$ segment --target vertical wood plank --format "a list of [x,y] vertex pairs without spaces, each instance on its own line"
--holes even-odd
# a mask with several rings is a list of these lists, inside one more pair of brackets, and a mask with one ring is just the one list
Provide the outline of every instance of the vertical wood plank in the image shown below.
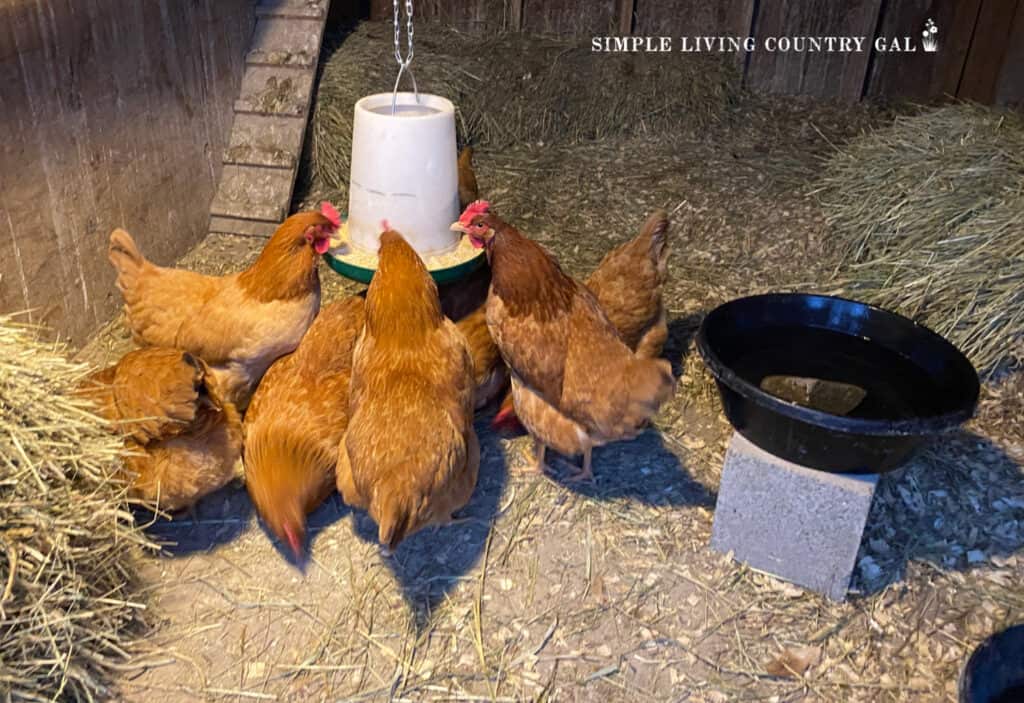
[[616,16],[616,33],[620,35],[626,35],[631,34],[636,4],[636,0],[617,0],[615,12]]
[[521,31],[523,27],[523,0],[509,0],[509,10],[510,14],[509,19],[509,30],[517,32]]
[[[643,36],[672,36],[678,41],[679,37],[710,36],[746,37],[751,33],[755,0],[722,0],[712,3],[701,0],[636,0],[636,34]],[[736,63],[741,66],[745,63],[746,51],[736,53]]]
[[523,23],[524,31],[539,34],[577,36],[606,35],[615,33],[619,25],[616,9],[616,0],[524,0]]
[[956,97],[990,104],[994,101],[1002,67],[1009,48],[1012,27],[1018,6],[1018,0],[983,0],[975,27],[974,36],[969,49]]
[[231,110],[253,21],[251,0],[197,0],[182,4],[173,0],[30,0],[0,4],[0,157],[0,312],[34,308],[33,318],[79,344],[120,305],[106,257],[106,238],[113,227],[124,226],[135,234],[146,254],[161,264],[175,260],[207,232],[209,201],[231,120]]
[[[901,0],[887,3],[877,35],[889,37],[909,35],[919,44],[915,53],[874,53],[866,93],[870,97],[884,97],[897,99],[924,100],[956,94],[975,27],[981,0]],[[939,48],[936,53],[927,53],[920,49],[920,38],[925,23],[930,17],[938,27]]]
[[381,20],[388,19],[393,17],[393,4],[391,0],[370,0],[370,20]]
[[[522,21],[522,0],[460,0],[453,2],[446,0],[416,0],[413,17],[416,21],[445,23],[462,31],[478,33],[510,31],[517,31]],[[391,20],[393,16],[393,6],[389,1],[379,19]],[[404,23],[404,8],[402,14]]]
[[1024,105],[1024,2],[1019,2],[1011,28],[1007,52],[1004,59],[996,89],[995,102],[1001,104]]
[[854,101],[860,99],[870,54],[866,46],[863,52],[825,53],[766,51],[763,42],[770,37],[872,36],[878,17],[881,0],[853,0],[841,4],[823,0],[776,0],[761,3],[754,31],[760,45],[750,58],[746,78],[748,85],[755,90],[784,94],[800,94]]
[[700,0],[636,0],[636,31],[638,35],[651,36],[747,36],[751,28],[754,0],[723,0],[712,3]]

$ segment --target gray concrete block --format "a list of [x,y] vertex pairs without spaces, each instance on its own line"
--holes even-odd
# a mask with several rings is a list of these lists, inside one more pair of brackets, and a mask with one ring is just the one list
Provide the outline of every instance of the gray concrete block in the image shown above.
[[878,478],[874,475],[833,474],[807,468],[770,455],[735,432],[726,454],[714,517],[711,548],[724,553],[732,552],[735,559],[836,600],[844,600]]

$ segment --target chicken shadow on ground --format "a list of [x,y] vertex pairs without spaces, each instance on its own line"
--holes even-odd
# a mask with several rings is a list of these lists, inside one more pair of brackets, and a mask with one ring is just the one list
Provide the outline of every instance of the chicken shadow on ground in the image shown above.
[[853,585],[868,596],[903,578],[910,561],[927,562],[942,571],[966,571],[992,563],[998,564],[1024,548],[1024,472],[1021,465],[990,440],[968,431],[961,431],[939,439],[924,449],[903,468],[880,477],[861,544]]
[[654,506],[682,506],[686,505],[713,508],[718,494],[701,483],[690,474],[677,455],[668,448],[661,433],[653,429],[648,429],[633,440],[618,442],[594,449],[592,453],[593,481],[577,482],[568,479],[567,467],[578,466],[579,459],[563,457],[549,450],[546,459],[551,470],[549,474],[551,478],[568,489],[595,500],[607,500],[625,498]]
[[[403,541],[391,556],[383,560],[395,577],[419,627],[426,626],[434,609],[483,556],[492,523],[500,511],[499,503],[508,479],[505,452],[496,434],[487,430],[489,419],[478,416],[475,426],[481,447],[481,460],[477,486],[469,503],[457,513],[461,522],[446,526],[424,529]],[[365,512],[357,511],[353,523],[358,537],[374,544],[378,543],[377,525]]]
[[306,529],[306,535],[300,555],[294,554],[289,546],[277,538],[264,521],[257,516],[256,520],[260,530],[273,547],[278,557],[305,575],[312,554],[315,541],[322,532],[351,513],[352,509],[344,503],[338,493],[332,492],[323,503],[307,516]]
[[242,482],[236,480],[200,500],[191,512],[182,512],[170,518],[160,517],[143,508],[133,510],[137,524],[142,525],[148,535],[161,545],[165,553],[173,557],[185,556],[210,550],[220,545],[233,541],[247,529],[253,513],[253,507]]

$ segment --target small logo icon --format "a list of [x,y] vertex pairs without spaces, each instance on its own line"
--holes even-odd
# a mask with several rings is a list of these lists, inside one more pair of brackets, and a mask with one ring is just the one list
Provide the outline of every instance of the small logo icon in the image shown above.
[[938,48],[938,39],[937,35],[938,31],[936,24],[931,18],[927,18],[924,29],[922,32],[922,44],[925,52],[936,52]]

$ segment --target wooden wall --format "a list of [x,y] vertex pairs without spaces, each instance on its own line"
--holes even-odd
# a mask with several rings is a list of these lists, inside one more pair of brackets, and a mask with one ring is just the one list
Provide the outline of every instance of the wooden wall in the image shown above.
[[[415,11],[418,18],[439,20],[469,31],[523,31],[585,37],[608,34],[630,34],[647,36],[720,36],[755,36],[761,41],[768,37],[808,35],[813,36],[865,36],[872,45],[874,37],[912,37],[918,42],[925,20],[932,17],[939,29],[940,47],[937,53],[885,53],[872,50],[849,54],[772,53],[761,50],[736,56],[747,86],[760,91],[854,100],[864,97],[924,100],[950,95],[984,102],[1017,103],[1024,101],[1024,0],[733,0],[474,0],[419,0]],[[391,0],[371,0],[371,17],[386,18],[393,16]]]
[[32,317],[80,344],[121,305],[105,253],[110,229],[122,225],[135,235],[146,254],[159,263],[173,262],[206,234],[210,201],[219,176],[220,156],[231,127],[232,110],[254,21],[253,0],[6,0],[0,3],[0,210],[0,313],[33,309]]

